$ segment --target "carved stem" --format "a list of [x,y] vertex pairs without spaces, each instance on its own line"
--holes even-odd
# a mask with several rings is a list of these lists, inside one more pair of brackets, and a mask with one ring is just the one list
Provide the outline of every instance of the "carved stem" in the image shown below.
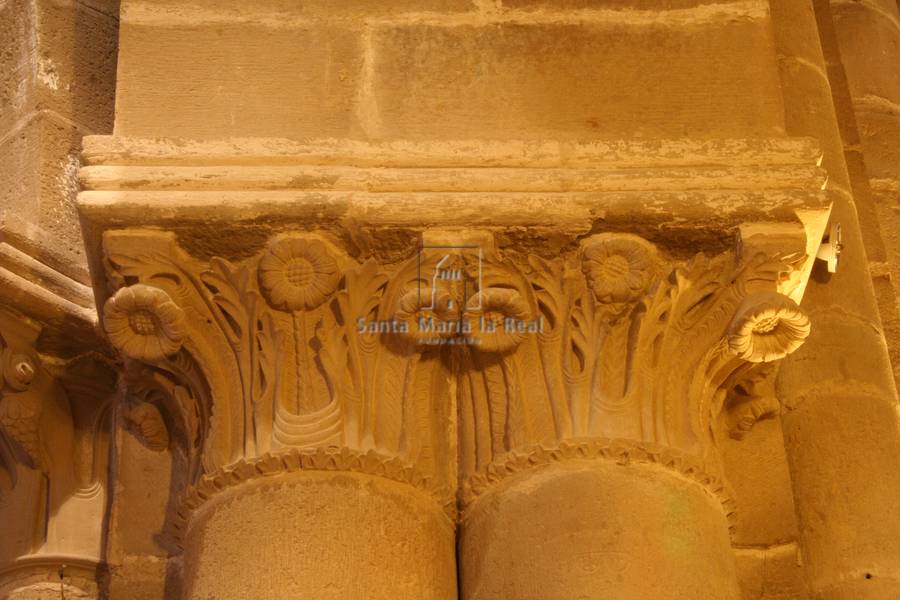
[[309,355],[306,318],[304,311],[293,311],[293,332],[297,383],[294,408],[295,414],[304,414],[314,408],[314,399],[310,379],[311,375],[312,361]]

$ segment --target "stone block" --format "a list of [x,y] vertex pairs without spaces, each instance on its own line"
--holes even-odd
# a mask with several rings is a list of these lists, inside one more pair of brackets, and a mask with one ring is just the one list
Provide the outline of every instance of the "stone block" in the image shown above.
[[111,132],[113,119],[113,100],[115,92],[116,59],[118,24],[115,18],[79,3],[60,0],[40,0],[37,5],[37,23],[40,47],[35,67],[39,90],[40,108],[53,111],[94,133]]
[[812,136],[820,141],[824,155],[823,164],[829,174],[829,181],[848,191],[850,187],[846,163],[843,158],[843,147],[835,115],[835,110],[825,70],[801,57],[785,56],[779,59],[779,69],[783,83],[784,111],[784,125],[789,136]]
[[893,104],[883,99],[869,96],[855,101],[854,105],[858,127],[862,139],[865,162],[868,175],[872,178],[900,178],[900,117],[900,104]]
[[[83,264],[84,256],[74,200],[81,137],[86,133],[102,133],[111,131],[115,78],[117,22],[108,1],[96,0],[90,7],[81,3],[58,0],[15,0],[0,6],[0,170],[0,218],[6,231],[32,239],[35,243],[77,265]],[[110,12],[98,11],[104,5]]]
[[208,139],[249,136],[288,137],[292,136],[339,137],[347,135],[353,122],[353,105],[362,62],[358,32],[343,28],[291,24],[272,26],[249,23],[181,25],[161,27],[123,22],[122,27],[120,58],[121,65],[117,99],[116,134],[128,136],[151,136],[166,135]]
[[23,120],[15,130],[8,132],[4,138],[0,139],[0,213],[13,212],[21,219],[37,222],[39,212],[39,168],[41,157],[41,118],[33,112],[30,117]]
[[632,9],[658,11],[692,8],[703,5],[724,4],[739,2],[742,0],[715,0],[711,2],[707,0],[502,0],[502,7],[512,9],[561,9],[565,10],[580,9]]
[[110,562],[122,566],[127,565],[131,557],[165,557],[168,551],[173,551],[172,540],[166,533],[167,510],[180,489],[184,488],[185,482],[178,480],[179,474],[173,474],[173,456],[168,452],[151,450],[143,446],[132,434],[121,428],[118,432],[118,460],[120,464],[129,464],[130,468],[119,473],[112,507],[108,548]]
[[168,20],[196,21],[208,18],[232,20],[257,21],[271,19],[294,19],[337,20],[373,17],[387,17],[407,13],[454,13],[476,11],[481,2],[475,0],[311,0],[300,2],[293,0],[258,0],[250,3],[239,0],[194,0],[188,4],[180,0],[126,0],[123,6],[124,21],[139,16],[142,20],[155,15]]
[[205,139],[248,136],[301,138],[350,137],[375,139],[701,137],[764,136],[781,133],[783,120],[780,88],[771,65],[775,54],[765,11],[732,8],[719,13],[691,9],[670,21],[620,10],[574,17],[570,11],[538,16],[401,14],[375,19],[314,20],[295,13],[261,21],[233,15],[163,13],[136,6],[126,11],[122,27],[116,134],[128,136],[166,135]]
[[781,545],[763,548],[736,548],[735,553],[735,563],[743,599],[748,600],[805,600],[810,597],[804,581],[798,548],[794,542]]
[[30,0],[12,0],[0,5],[0,145],[23,117],[33,110],[35,102],[34,91],[35,83],[34,72],[35,52],[37,41],[34,32],[34,6]]
[[780,132],[783,123],[780,88],[771,65],[774,57],[767,20],[741,19],[685,24],[632,22],[606,16],[591,20],[568,19],[562,14],[558,19],[447,26],[436,24],[414,24],[379,27],[372,35],[371,72],[360,93],[364,129],[371,137],[398,138],[500,138],[735,137],[771,135]]
[[109,597],[119,600],[166,600],[179,597],[177,593],[173,593],[167,586],[167,561],[154,556],[129,556],[123,564],[110,565],[109,592]]
[[35,232],[40,231],[43,239],[33,240],[40,245],[52,247],[53,253],[67,258],[77,264],[84,264],[84,254],[77,214],[74,203],[77,186],[78,155],[83,133],[72,124],[49,112],[39,112],[31,115],[15,134],[0,143],[0,216],[4,217],[4,228],[11,227],[25,237],[34,237]]
[[[804,539],[804,563],[810,584],[818,598],[892,598],[897,594],[874,595],[850,594],[851,589],[896,584],[890,574],[895,573],[900,543],[887,526],[880,525],[896,504],[893,484],[888,478],[900,468],[900,460],[892,449],[896,443],[896,395],[882,395],[868,383],[876,381],[869,372],[854,371],[854,378],[841,380],[842,374],[835,369],[833,379],[822,381],[816,390],[807,394],[796,409],[784,416],[786,445],[788,449],[801,533]],[[818,325],[829,334],[846,341],[844,348],[876,348],[884,343],[879,331],[868,335],[878,340],[874,343],[859,335],[860,324],[849,322],[842,327],[819,321]],[[866,357],[844,360],[841,365],[860,365],[862,360],[876,361],[871,350]],[[811,335],[806,345],[821,345]],[[845,587],[844,594],[837,593],[838,588]]]
[[767,419],[756,423],[743,440],[726,439],[721,447],[727,478],[733,489],[737,507],[735,529],[732,538],[733,543],[740,546],[754,546],[778,544],[795,539],[797,532],[791,486],[780,423],[778,419]]

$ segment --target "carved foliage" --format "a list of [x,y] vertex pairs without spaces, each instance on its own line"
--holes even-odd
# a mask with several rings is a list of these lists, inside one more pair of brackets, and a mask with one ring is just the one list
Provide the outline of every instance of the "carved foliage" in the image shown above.
[[[90,352],[71,358],[38,354],[37,349],[43,327],[18,313],[0,309],[0,431],[0,493],[27,494],[40,500],[33,516],[10,530],[18,530],[22,544],[17,551],[26,554],[79,556],[78,560],[98,560],[107,468],[110,400],[116,389],[116,374],[101,354]],[[26,475],[28,469],[39,470],[42,476]]]
[[[323,237],[300,233],[275,237],[258,254],[236,264],[217,257],[204,264],[181,251],[170,234],[152,231],[107,231],[104,241],[113,281],[129,286],[113,295],[105,311],[111,336],[162,333],[160,344],[116,342],[124,354],[148,363],[156,387],[173,397],[193,456],[193,480],[239,461],[255,460],[293,448],[340,446],[398,457],[444,483],[453,480],[450,423],[458,402],[460,465],[465,476],[480,472],[512,451],[581,437],[629,439],[668,447],[706,459],[715,440],[714,421],[722,410],[725,383],[744,363],[775,360],[796,348],[808,334],[808,323],[794,303],[773,291],[801,257],[756,255],[737,265],[730,254],[710,259],[701,254],[686,262],[668,261],[650,242],[629,234],[601,234],[585,239],[580,250],[551,260],[531,255],[524,263],[508,260],[492,249],[477,266],[464,254],[413,259],[393,266],[352,260]],[[432,276],[441,265],[478,278],[474,289]],[[417,324],[436,319],[441,325],[423,332]],[[132,319],[134,310],[146,310],[153,319]],[[464,325],[477,320],[482,330],[473,332]]]
[[[386,270],[372,260],[356,264],[323,238],[304,234],[278,235],[258,255],[236,264],[217,257],[205,265],[181,251],[170,234],[147,231],[108,232],[104,239],[108,262],[115,272],[110,279],[127,285],[107,302],[107,316],[128,288],[140,295],[153,288],[155,298],[169,297],[184,314],[185,332],[182,350],[148,355],[121,343],[116,345],[126,356],[148,364],[153,389],[183,399],[174,403],[186,430],[192,430],[190,453],[202,461],[202,467],[193,471],[193,479],[240,460],[251,460],[285,449],[340,445],[364,451],[373,449],[405,459],[446,478],[448,466],[446,426],[451,408],[447,396],[447,367],[438,357],[416,353],[414,340],[398,335],[381,336],[360,326],[359,321],[388,322],[405,307],[402,298],[418,284],[415,260]],[[132,324],[121,316],[118,327]],[[167,301],[160,300],[155,307],[168,307]]]
[[520,295],[530,310],[542,316],[543,326],[537,335],[526,335],[515,352],[498,359],[482,357],[476,349],[460,388],[461,463],[465,473],[477,473],[514,450],[538,444],[550,447],[564,440],[581,437],[623,438],[666,446],[710,459],[716,433],[714,421],[721,412],[725,380],[746,361],[771,361],[798,348],[808,333],[808,321],[791,300],[773,291],[801,257],[756,255],[737,265],[729,254],[710,259],[702,254],[685,263],[664,263],[659,252],[644,240],[631,235],[601,234],[584,240],[581,254],[548,260],[532,256],[524,269],[508,263],[490,266],[494,272],[506,271],[500,278]]
[[781,411],[781,405],[775,393],[775,381],[777,374],[777,363],[752,363],[736,371],[723,386],[725,393],[724,409],[726,416],[724,423],[730,437],[740,440],[744,438],[759,421],[779,415]]

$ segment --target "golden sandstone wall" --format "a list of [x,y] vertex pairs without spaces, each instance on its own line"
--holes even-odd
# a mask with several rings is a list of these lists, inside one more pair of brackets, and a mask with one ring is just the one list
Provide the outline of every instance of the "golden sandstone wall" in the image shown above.
[[[349,1],[6,0],[0,11],[0,598],[224,599],[799,599],[900,598],[900,428],[894,379],[900,346],[897,304],[900,87],[900,18],[895,0],[376,0]],[[834,248],[838,222],[843,249],[836,274],[815,258],[824,237]]]

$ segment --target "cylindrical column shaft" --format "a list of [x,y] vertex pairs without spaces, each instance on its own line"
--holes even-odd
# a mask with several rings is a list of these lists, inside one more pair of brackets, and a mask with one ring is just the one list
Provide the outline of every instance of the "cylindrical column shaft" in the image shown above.
[[726,519],[720,502],[698,484],[662,467],[639,465],[622,466],[606,460],[572,460],[510,477],[483,493],[466,511],[461,531],[460,552],[462,597],[466,600],[570,600],[584,598],[610,600],[622,599],[684,600],[688,599],[733,600],[739,598]]
[[456,600],[454,525],[435,500],[417,488],[376,476],[357,473],[324,471],[318,472],[301,471],[250,480],[216,495],[193,514],[185,539],[184,597],[191,600],[214,598],[218,600],[293,600],[304,598],[319,600]]
[[900,488],[900,444],[896,392],[869,271],[865,245],[854,201],[866,198],[865,174],[845,161],[841,127],[849,108],[834,103],[842,94],[840,77],[835,76],[840,57],[826,55],[835,48],[827,0],[772,0],[772,14],[782,65],[788,135],[814,135],[822,144],[835,200],[831,221],[842,224],[844,248],[838,272],[832,275],[816,270],[808,286],[803,304],[810,316],[813,331],[803,347],[785,359],[778,382],[779,395],[789,409],[782,419],[798,518],[800,544],[807,578],[814,598],[821,600],[900,598],[900,514],[895,509],[894,491]]

